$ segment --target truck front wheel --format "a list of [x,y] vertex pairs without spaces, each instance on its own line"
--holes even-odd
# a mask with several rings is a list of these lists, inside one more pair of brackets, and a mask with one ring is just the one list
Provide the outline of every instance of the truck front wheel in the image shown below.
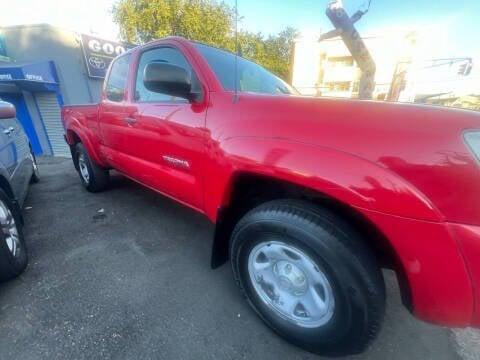
[[97,165],[89,156],[83,144],[78,143],[75,148],[75,159],[80,178],[83,185],[88,191],[93,192],[98,192],[104,189],[108,185],[109,179],[109,171]]
[[249,303],[266,324],[287,340],[309,351],[324,355],[343,355],[361,352],[374,339],[380,328],[385,308],[385,287],[382,275],[374,257],[354,229],[331,212],[300,201],[282,201],[269,202],[254,209],[243,217],[233,231],[230,246],[230,252],[234,277]]

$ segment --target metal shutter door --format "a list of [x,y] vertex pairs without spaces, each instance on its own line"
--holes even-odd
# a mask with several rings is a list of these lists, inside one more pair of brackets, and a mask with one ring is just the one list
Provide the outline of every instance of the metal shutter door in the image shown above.
[[64,129],[61,120],[61,110],[56,97],[56,93],[40,92],[35,94],[35,98],[37,102],[51,146],[53,151],[54,156],[72,157],[70,151],[64,139]]

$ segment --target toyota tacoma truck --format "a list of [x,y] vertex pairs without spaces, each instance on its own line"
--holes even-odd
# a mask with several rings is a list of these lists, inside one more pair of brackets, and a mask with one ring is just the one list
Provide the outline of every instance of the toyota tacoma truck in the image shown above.
[[444,326],[459,327],[480,327],[480,114],[468,111],[416,105],[301,97],[286,83],[254,63],[225,51],[181,38],[173,37],[149,43],[126,52],[115,59],[108,70],[100,103],[96,105],[65,106],[62,111],[65,136],[84,187],[92,193],[107,187],[110,169],[114,169],[129,178],[200,212],[216,225],[211,261],[214,269],[230,259],[235,281],[251,306],[265,323],[287,340],[307,350],[321,354],[360,353],[378,334],[384,316],[386,296],[382,267],[395,270],[404,304],[417,318]]

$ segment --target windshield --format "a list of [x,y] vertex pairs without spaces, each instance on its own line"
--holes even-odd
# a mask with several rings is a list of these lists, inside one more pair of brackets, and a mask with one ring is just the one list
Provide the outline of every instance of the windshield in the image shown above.
[[[259,65],[238,56],[238,69],[237,74],[238,90],[244,92],[249,92],[276,95],[296,95],[297,91],[285,82]],[[204,57],[216,75],[225,90],[230,91],[235,91],[235,55],[229,52],[199,43],[195,43],[196,47]]]

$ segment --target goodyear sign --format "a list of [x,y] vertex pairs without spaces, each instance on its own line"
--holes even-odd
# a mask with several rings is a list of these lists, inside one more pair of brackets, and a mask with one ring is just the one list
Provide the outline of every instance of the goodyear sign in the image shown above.
[[134,47],[134,45],[111,41],[88,35],[81,34],[81,41],[87,69],[89,77],[96,78],[105,78],[108,67],[113,59],[117,56]]

